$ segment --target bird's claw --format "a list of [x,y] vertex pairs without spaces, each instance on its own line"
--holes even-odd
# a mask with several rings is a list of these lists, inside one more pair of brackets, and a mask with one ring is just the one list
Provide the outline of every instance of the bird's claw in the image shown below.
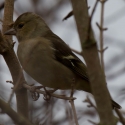
[[40,95],[37,91],[36,93],[36,89],[40,89],[44,87],[42,86],[34,86],[32,84],[30,89],[31,95],[33,100],[36,101],[39,99]]
[[48,91],[46,94],[45,92],[43,99],[48,102],[50,101],[51,97],[50,93]]
[[40,96],[38,92],[32,92],[31,94],[33,101],[37,101],[38,100]]
[[49,102],[51,98],[50,92],[47,90],[46,89],[44,86],[43,88],[45,92],[46,93],[42,95],[44,96],[43,99],[48,102]]

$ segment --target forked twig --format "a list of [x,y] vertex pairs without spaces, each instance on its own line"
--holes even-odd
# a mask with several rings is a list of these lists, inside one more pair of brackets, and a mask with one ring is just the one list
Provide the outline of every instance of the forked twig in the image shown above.
[[98,4],[99,0],[96,0],[96,1],[91,14],[89,18],[88,29],[87,36],[87,40],[91,39],[90,38],[91,30],[91,22],[95,11]]
[[88,107],[94,107],[96,110],[97,112],[97,107],[93,104],[88,95],[87,95],[85,100],[82,102],[85,102],[89,104]]

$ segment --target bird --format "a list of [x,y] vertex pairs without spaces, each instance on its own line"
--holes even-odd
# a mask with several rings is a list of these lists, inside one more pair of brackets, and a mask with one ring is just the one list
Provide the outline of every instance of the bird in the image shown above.
[[[26,73],[27,73],[34,79],[39,83],[46,87],[52,88],[55,89],[66,90],[71,89],[71,85],[76,90],[82,90],[89,93],[92,93],[90,85],[90,82],[88,74],[86,65],[75,55],[67,44],[59,37],[51,31],[51,30],[42,18],[38,15],[32,12],[27,12],[22,14],[16,19],[16,20],[13,25],[14,26],[3,34],[8,35],[14,35],[16,36],[19,43],[17,53],[18,58],[22,67]],[[112,106],[117,108],[120,109],[121,107],[120,105],[111,99],[112,103]]]

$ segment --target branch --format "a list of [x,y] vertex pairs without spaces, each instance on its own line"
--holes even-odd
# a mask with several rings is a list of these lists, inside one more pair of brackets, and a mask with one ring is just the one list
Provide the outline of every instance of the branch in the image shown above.
[[88,32],[87,37],[88,41],[90,39],[89,36],[90,38],[91,30],[91,22],[95,11],[98,4],[99,0],[96,0],[96,1],[91,14],[89,18],[88,29],[87,33]]
[[6,103],[4,101],[0,99],[0,108],[11,117],[13,121],[20,125],[34,125],[31,123],[26,119],[22,116],[18,114]]
[[86,106],[91,107],[95,108],[96,112],[97,111],[97,107],[93,104],[88,95],[87,95],[86,99],[82,102],[85,102],[89,104],[89,105]]
[[100,22],[100,27],[98,23],[97,24],[98,28],[99,26],[100,34],[100,48],[101,60],[102,70],[104,71],[105,70],[104,63],[104,57],[103,44],[104,40],[103,42],[104,38],[103,37],[103,31],[107,28],[103,28],[104,20],[104,7],[106,0],[102,0],[100,1],[101,3],[101,9]]
[[88,17],[88,11],[86,2],[84,0],[80,0],[76,1],[77,0],[70,0],[72,1],[73,11],[75,18],[78,31],[82,47],[83,51],[82,55],[84,55],[84,58],[86,62],[88,71],[89,77],[91,84],[92,92],[95,98],[96,104],[97,104],[97,108],[100,118],[101,125],[115,125],[116,123],[114,116],[113,117],[111,102],[109,93],[106,85],[106,81],[103,73],[101,67],[98,55],[98,52],[96,42],[92,33],[92,31],[88,40],[87,36],[88,37],[87,35],[89,18]]
[[[76,112],[76,111],[74,103],[74,100],[77,99],[73,97],[74,90],[72,85],[71,93],[70,97],[66,97],[65,95],[60,95],[54,94],[50,92],[48,93],[49,95],[49,99],[52,97],[50,96],[55,97],[59,99],[69,100],[69,101],[71,105],[74,117],[76,125],[80,125],[78,123]],[[35,90],[33,91],[34,93],[37,92],[38,94],[37,95],[39,95],[39,92],[41,95],[42,93],[45,97],[46,94],[46,98],[47,97],[46,93],[47,95],[47,90],[45,88],[46,87],[36,86],[31,86],[27,84],[25,84],[22,86],[32,92],[32,90]],[[41,91],[40,88],[44,88],[44,89],[45,91]],[[38,97],[36,100],[40,97],[38,96]],[[48,99],[44,99],[47,100],[48,102]]]
[[[13,81],[14,85],[14,91],[16,90],[17,107],[17,109],[18,113],[22,114],[24,117],[28,118],[28,105],[27,90],[22,87],[22,86],[25,82],[25,80],[20,66],[15,54],[12,46],[13,42],[12,43],[12,38],[11,36],[7,36],[3,38],[1,32],[0,35],[0,51],[3,56],[4,60],[5,60],[8,67],[12,76]],[[4,13],[3,28],[3,32],[4,32],[9,29],[10,29],[9,25],[13,23],[13,12],[14,4],[14,0],[6,0],[4,5],[5,9],[4,7]]]
[[[69,100],[75,100],[77,98],[71,97],[67,97],[64,95],[59,95],[51,93],[50,94],[49,92],[50,96],[55,97],[60,99]],[[25,84],[22,86],[30,91],[32,90],[32,86],[28,85],[29,84]],[[45,95],[46,93],[47,92],[37,89],[35,89],[35,92]]]

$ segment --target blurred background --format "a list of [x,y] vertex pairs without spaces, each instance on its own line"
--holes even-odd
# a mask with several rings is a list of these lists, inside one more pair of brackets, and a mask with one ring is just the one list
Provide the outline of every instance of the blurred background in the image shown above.
[[[124,15],[125,9],[125,0],[108,0],[105,5],[104,23],[104,27],[108,28],[108,30],[104,32],[104,48],[107,47],[109,48],[104,52],[105,72],[107,83],[108,88],[113,99],[121,105],[122,107],[121,111],[125,117],[125,96],[124,98],[125,90],[125,13]],[[76,25],[73,16],[64,21],[62,21],[65,16],[72,10],[71,2],[68,0],[15,0],[14,13],[14,18],[13,16],[14,21],[21,14],[25,12],[34,12],[40,15],[46,22],[49,26],[53,32],[63,39],[70,47],[81,52],[81,48],[77,31]],[[64,100],[53,98],[48,102],[43,99],[43,95],[40,95],[39,101],[33,101],[33,100],[29,91],[29,113],[31,121],[38,125],[74,125],[72,110],[69,102]],[[91,121],[98,123],[99,119],[96,111],[94,107],[88,107],[88,103],[83,102],[86,98],[87,94],[92,101],[94,105],[95,103],[92,96],[88,93],[81,91],[75,91],[74,95],[77,99],[76,98],[75,103],[77,114],[78,120],[80,125],[92,125]],[[12,80],[10,73],[6,64],[1,55],[0,56],[0,98],[7,102],[9,98],[12,91],[11,87],[14,85],[5,82],[8,80]],[[100,36],[98,27],[96,26],[96,22],[100,23],[100,13],[101,11],[100,4],[98,4],[92,21],[92,25],[94,32],[95,37],[98,43],[98,50],[99,48],[99,36]],[[0,116],[0,124],[5,125],[12,125],[14,124],[8,116],[1,111]],[[0,19],[3,20],[4,6],[4,0],[0,0]],[[29,84],[36,83],[34,84],[39,85],[24,72],[26,80]],[[88,6],[90,6],[89,13],[91,13],[95,0],[88,0]],[[14,96],[11,102],[11,105],[14,110],[16,110],[16,100]],[[70,91],[59,91],[59,90],[55,93],[60,94],[65,94],[69,97]],[[18,44],[17,38],[13,37],[14,41],[16,41],[14,48],[16,53]],[[0,21],[0,29],[2,28],[2,22]],[[82,61],[84,62],[83,58],[79,56]],[[122,125],[119,122],[118,125]]]

